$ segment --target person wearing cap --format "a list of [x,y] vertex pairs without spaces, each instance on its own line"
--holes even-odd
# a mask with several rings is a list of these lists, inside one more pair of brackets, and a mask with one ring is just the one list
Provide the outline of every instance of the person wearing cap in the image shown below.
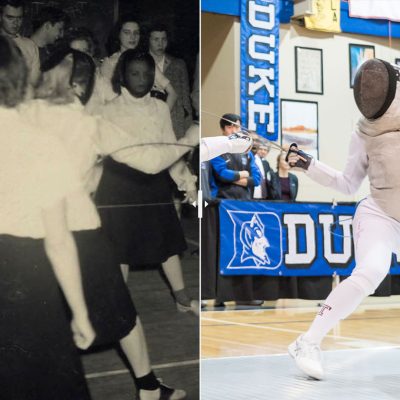
[[298,367],[307,375],[315,379],[322,379],[324,375],[321,359],[320,343],[327,333],[341,320],[349,316],[359,305],[364,298],[373,293],[389,272],[393,253],[397,251],[400,246],[400,175],[398,171],[398,155],[400,151],[400,114],[399,67],[378,59],[372,59],[363,63],[356,74],[353,90],[356,103],[362,115],[359,119],[351,138],[348,158],[344,171],[340,172],[300,151],[295,144],[290,146],[288,161],[291,166],[303,169],[308,177],[320,184],[334,188],[345,194],[354,194],[360,186],[365,177],[369,178],[371,193],[358,204],[353,220],[353,234],[356,265],[350,277],[341,282],[330,294],[315,318],[309,329],[289,346],[289,353],[294,359]]

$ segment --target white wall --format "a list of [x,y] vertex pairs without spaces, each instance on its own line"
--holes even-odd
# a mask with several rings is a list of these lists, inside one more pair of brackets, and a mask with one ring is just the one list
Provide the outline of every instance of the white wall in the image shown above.
[[[393,39],[391,49],[388,38],[363,35],[333,34],[311,31],[295,25],[281,25],[280,34],[279,72],[279,93],[280,98],[318,102],[319,124],[319,156],[320,160],[339,170],[343,170],[346,160],[350,135],[359,116],[353,97],[349,82],[349,43],[375,45],[375,56],[393,63],[395,58],[400,58],[400,40]],[[202,109],[220,115],[226,112],[239,112],[240,96],[240,23],[238,18],[202,13]],[[321,48],[323,52],[324,95],[319,95],[295,93],[295,61],[294,46]],[[357,194],[353,196],[346,196],[314,183],[301,173],[296,173],[299,177],[300,183],[298,201],[357,201],[369,193],[368,182],[365,181]],[[218,118],[203,114],[202,119],[202,133],[205,137],[218,133]],[[272,150],[267,158],[275,170],[277,152]]]
[[[280,33],[280,59],[279,63],[280,83],[280,98],[314,101],[318,101],[319,127],[319,159],[333,167],[339,170],[343,170],[347,157],[347,151],[351,133],[360,114],[355,104],[349,81],[349,43],[375,45],[375,56],[393,63],[395,58],[400,56],[400,43],[398,39],[392,41],[392,48],[390,48],[388,38],[376,37],[364,35],[332,34],[312,31],[290,24],[281,26]],[[323,49],[324,95],[318,95],[299,93],[295,93],[295,46],[313,47]],[[297,173],[300,180],[300,184],[298,200],[330,201],[334,199],[338,201],[348,201],[359,200],[369,193],[369,183],[366,179],[357,194],[353,196],[346,196],[330,189],[315,184],[301,173]]]
[[[220,134],[219,123],[219,117],[226,113],[235,113],[240,114],[240,26],[239,19],[234,17],[208,13],[202,13],[201,32],[201,108],[203,112],[201,116],[201,128],[203,136],[212,136]],[[211,116],[205,112],[210,112],[218,116]]]

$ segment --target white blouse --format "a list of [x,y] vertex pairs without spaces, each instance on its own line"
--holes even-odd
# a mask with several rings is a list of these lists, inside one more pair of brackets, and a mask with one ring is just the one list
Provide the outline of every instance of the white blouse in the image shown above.
[[76,103],[65,105],[53,105],[44,100],[33,100],[26,103],[19,108],[21,115],[27,123],[38,127],[42,131],[49,131],[51,135],[58,139],[65,148],[77,175],[79,176],[81,184],[86,190],[68,196],[67,203],[67,209],[68,225],[70,230],[75,231],[90,229],[97,229],[100,225],[100,219],[95,206],[89,195],[91,183],[95,171],[93,167],[96,163],[99,152],[95,143],[95,136],[97,128],[96,120],[83,112],[83,109],[78,100]]
[[[19,111],[24,120],[33,126],[37,126],[40,130],[47,131],[61,141],[68,154],[82,185],[87,193],[79,193],[69,196],[67,206],[69,228],[74,231],[89,229],[95,229],[100,226],[100,220],[95,206],[88,194],[94,192],[100,179],[102,170],[99,161],[99,157],[110,155],[117,161],[146,173],[155,174],[168,167],[186,151],[188,147],[161,146],[163,145],[154,146],[134,147],[139,143],[135,138],[141,135],[140,125],[136,128],[130,124],[129,134],[119,127],[99,116],[92,116],[85,113],[84,108],[78,100],[71,104],[61,105],[54,105],[44,100],[33,100],[20,106]],[[183,138],[179,143],[190,145],[193,141]],[[176,142],[175,134],[172,142]]]
[[25,122],[15,109],[0,108],[1,129],[0,134],[0,234],[7,234],[21,237],[44,238],[46,234],[43,222],[42,211],[66,197],[82,192],[82,188],[68,157],[61,145],[53,138],[43,132],[38,132],[32,125]]
[[[167,103],[152,97],[148,94],[141,98],[135,98],[124,88],[122,88],[122,94],[104,106],[103,111],[104,118],[116,125],[129,135],[133,143],[138,144],[149,144],[142,148],[150,147],[152,143],[178,143],[173,130],[169,109]],[[183,160],[179,160],[169,168],[169,173],[181,191],[188,191],[197,189],[195,184],[197,177],[193,176],[186,165]],[[149,165],[155,161],[151,159],[146,159]]]

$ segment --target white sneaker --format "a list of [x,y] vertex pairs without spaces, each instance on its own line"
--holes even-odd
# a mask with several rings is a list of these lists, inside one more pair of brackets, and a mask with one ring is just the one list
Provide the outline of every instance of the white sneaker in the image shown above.
[[308,341],[303,338],[303,335],[301,335],[292,343],[288,346],[288,351],[290,355],[295,361],[298,368],[308,376],[318,380],[322,380],[324,376],[324,373],[321,362],[322,362],[322,357],[320,347],[316,344]]

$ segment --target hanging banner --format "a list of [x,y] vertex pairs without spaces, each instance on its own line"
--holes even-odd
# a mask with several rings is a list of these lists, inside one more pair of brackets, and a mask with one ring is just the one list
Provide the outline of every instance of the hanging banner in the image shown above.
[[279,34],[279,0],[242,0],[241,5],[241,110],[242,124],[251,130],[270,140],[277,140],[278,136],[279,86],[278,64]]
[[[354,267],[354,252],[352,238],[352,220],[355,210],[355,203],[333,206],[327,203],[293,203],[254,201],[222,200],[219,207],[220,227],[220,274],[225,275],[262,275],[285,276],[313,276],[350,275]],[[390,274],[400,274],[400,265],[394,256]]]
[[356,18],[371,19],[382,19],[400,22],[400,13],[399,2],[395,0],[349,0],[349,13],[350,17]]
[[280,22],[281,24],[286,23],[290,23],[291,17],[293,16],[294,12],[294,1],[292,0],[280,0],[280,9],[279,16]]
[[380,36],[386,37],[390,36],[393,38],[400,38],[400,23],[396,22],[391,22],[387,20],[383,19],[372,19],[356,18],[349,15],[349,3],[346,1],[341,1],[341,15],[340,20],[341,28],[342,32],[347,33],[353,33],[365,35]]
[[340,25],[340,0],[333,0],[329,1],[319,0],[313,0],[312,7],[313,15],[304,17],[305,27],[308,29],[320,31],[331,32],[337,33],[341,32]]

